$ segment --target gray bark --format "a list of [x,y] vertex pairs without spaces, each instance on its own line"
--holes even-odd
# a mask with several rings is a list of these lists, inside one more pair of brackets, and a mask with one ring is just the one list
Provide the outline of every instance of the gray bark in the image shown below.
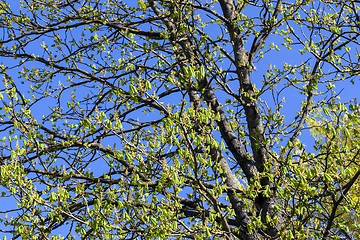
[[[246,50],[245,50],[243,38],[240,30],[237,26],[238,23],[235,8],[234,2],[230,0],[219,0],[224,16],[227,19],[226,24],[232,42],[237,73],[240,86],[240,95],[241,95],[245,112],[248,129],[250,135],[251,147],[256,168],[261,173],[265,172],[265,165],[268,160],[268,150],[266,144],[264,133],[264,128],[252,84],[250,76],[250,64]],[[269,198],[259,194],[255,201],[257,205],[257,210],[261,217],[262,222],[267,226],[266,233],[271,237],[275,237],[278,235],[283,219],[280,213],[273,210],[274,206],[278,204],[276,196],[274,183],[270,181],[268,177],[264,176],[260,180],[262,187],[269,186],[272,191]],[[272,218],[277,217],[279,221],[277,223],[273,222],[270,224],[266,223],[266,216],[268,215]],[[264,35],[261,39],[262,41],[268,36]],[[268,170],[271,175],[273,170]]]

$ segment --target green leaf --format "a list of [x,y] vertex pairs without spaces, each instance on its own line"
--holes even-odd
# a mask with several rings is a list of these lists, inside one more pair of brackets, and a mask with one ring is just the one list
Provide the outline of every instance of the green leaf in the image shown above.
[[226,150],[226,149],[225,145],[223,141],[221,141],[220,149],[224,151]]
[[189,66],[188,69],[189,77],[192,78],[190,77],[195,77],[196,76],[195,73],[194,68],[191,66]]
[[151,87],[151,83],[148,81],[146,81],[145,84],[147,89],[149,90],[153,89]]
[[136,87],[135,87],[131,84],[129,85],[130,93],[132,94],[136,94],[138,92]]

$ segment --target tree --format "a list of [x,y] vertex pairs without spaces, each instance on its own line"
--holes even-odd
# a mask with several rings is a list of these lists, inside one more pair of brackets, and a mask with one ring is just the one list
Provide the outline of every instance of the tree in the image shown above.
[[[343,115],[359,120],[359,105],[352,102],[343,104],[334,88],[342,82],[355,83],[359,74],[358,52],[359,18],[355,1],[254,1],[144,0],[132,1],[110,0],[21,0],[18,7],[13,1],[1,0],[1,72],[3,76],[1,119],[2,133],[1,172],[2,200],[8,197],[18,205],[1,211],[2,231],[15,239],[73,239],[78,236],[84,239],[353,239],[358,233],[348,226],[350,214],[359,212],[358,198],[353,197],[355,184],[360,174],[358,156],[360,144],[357,132],[348,132],[352,142],[351,149],[338,145],[336,141],[316,141],[313,148],[299,136],[312,124],[311,114],[338,105],[338,111],[327,116],[333,122]],[[340,133],[340,129],[329,124],[320,128],[332,140]],[[293,101],[290,108],[283,96]]]
[[[358,147],[360,128],[359,129],[360,124],[357,111],[353,113],[354,110],[353,105],[350,105],[350,111],[344,104],[335,104],[332,101],[328,106],[321,111],[314,112],[314,117],[308,120],[308,125],[312,126],[311,132],[316,137],[316,147],[324,154],[326,154],[327,162],[336,161],[335,165],[341,166],[337,171],[336,179],[344,186],[338,190],[346,192],[348,201],[352,204],[359,204],[359,192],[360,190],[359,179],[354,178],[350,181],[346,180],[358,171],[358,156],[359,152]],[[346,204],[339,202],[340,207],[334,210],[334,214],[344,216],[345,225],[349,228],[352,234],[356,238],[360,238],[360,232],[359,228],[360,218],[359,211],[351,211]],[[325,151],[322,149],[337,149],[337,151]],[[332,211],[332,204],[326,208],[328,211]],[[333,166],[333,163],[328,164]]]

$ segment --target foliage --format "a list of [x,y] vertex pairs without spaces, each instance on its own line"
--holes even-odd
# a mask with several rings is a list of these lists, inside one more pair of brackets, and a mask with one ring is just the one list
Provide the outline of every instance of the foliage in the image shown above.
[[[349,108],[344,104],[340,104],[329,103],[327,107],[318,112],[314,112],[314,118],[309,119],[308,123],[311,127],[311,131],[316,139],[316,143],[315,148],[319,150],[325,157],[324,165],[328,168],[333,168],[336,173],[334,181],[334,186],[342,186],[337,189],[347,196],[348,203],[344,204],[340,202],[338,208],[333,210],[335,214],[344,216],[344,225],[349,228],[352,235],[356,238],[360,238],[360,216],[356,206],[360,203],[360,182],[357,178],[352,179],[355,173],[357,173],[359,164],[359,137],[360,132],[359,111],[355,108],[356,100],[354,104],[348,104]],[[328,212],[332,211],[332,203],[326,208]],[[325,202],[335,203],[333,198]],[[349,209],[348,204],[350,203],[354,208]],[[349,183],[353,184],[351,187]]]
[[[360,209],[357,180],[360,173],[358,157],[360,146],[358,135],[359,106],[356,102],[342,103],[334,86],[345,83],[347,87],[359,80],[358,39],[360,32],[356,1],[263,1],[137,0],[28,0],[16,1],[0,0],[0,46],[2,84],[0,116],[2,136],[0,182],[2,187],[1,232],[14,239],[150,239],[350,239],[360,235],[357,229]],[[315,142],[311,149],[311,140],[299,136],[307,131],[306,125],[314,128]]]

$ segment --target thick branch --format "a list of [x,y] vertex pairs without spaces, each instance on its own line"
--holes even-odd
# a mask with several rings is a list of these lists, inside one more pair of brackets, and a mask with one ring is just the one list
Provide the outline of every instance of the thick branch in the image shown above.
[[[268,160],[268,150],[265,143],[264,128],[252,84],[250,77],[250,72],[247,54],[245,49],[242,35],[240,29],[237,25],[237,17],[235,9],[234,2],[229,0],[219,0],[224,16],[228,19],[227,28],[232,41],[234,54],[236,63],[236,69],[240,86],[240,93],[242,97],[250,137],[251,145],[256,167],[259,172],[266,172],[265,166]],[[273,237],[277,236],[283,221],[280,213],[272,210],[278,203],[274,191],[274,183],[270,181],[268,177],[264,176],[261,180],[261,186],[269,186],[273,191],[268,199],[260,193],[256,200],[258,211],[261,215],[262,222],[268,226],[266,232],[269,236]],[[279,221],[272,226],[266,222],[266,217],[268,214],[272,218],[276,216]]]

